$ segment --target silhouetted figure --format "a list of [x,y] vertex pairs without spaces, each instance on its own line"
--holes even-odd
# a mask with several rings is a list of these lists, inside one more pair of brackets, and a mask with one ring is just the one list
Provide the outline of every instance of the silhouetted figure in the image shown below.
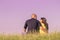
[[27,32],[30,33],[39,32],[40,23],[37,19],[37,15],[36,14],[32,14],[31,19],[29,19],[25,22],[24,29],[25,33],[27,28],[28,28]]
[[40,30],[40,34],[47,34],[48,32],[48,26],[47,19],[43,17],[42,17],[40,21],[41,25]]

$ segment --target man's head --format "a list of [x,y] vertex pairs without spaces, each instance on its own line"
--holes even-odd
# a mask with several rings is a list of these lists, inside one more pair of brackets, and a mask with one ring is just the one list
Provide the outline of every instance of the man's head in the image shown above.
[[36,14],[32,14],[32,16],[31,17],[35,19],[37,19],[37,15]]

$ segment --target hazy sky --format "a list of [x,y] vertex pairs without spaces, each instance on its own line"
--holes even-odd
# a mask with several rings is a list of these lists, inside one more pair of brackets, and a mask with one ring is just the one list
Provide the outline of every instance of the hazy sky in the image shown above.
[[0,0],[0,33],[4,33],[2,32],[9,33],[21,33],[23,31],[23,27],[26,20],[31,18],[31,14],[34,13],[36,13],[38,16],[38,20],[42,17],[46,17],[47,19],[48,24],[49,22],[49,32],[54,31],[60,31],[60,0]]

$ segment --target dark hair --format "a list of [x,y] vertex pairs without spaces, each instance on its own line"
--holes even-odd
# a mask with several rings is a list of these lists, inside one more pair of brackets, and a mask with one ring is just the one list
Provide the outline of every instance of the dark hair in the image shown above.
[[41,19],[46,21],[48,20],[44,17],[41,17]]
[[48,29],[48,23],[46,21],[48,20],[44,17],[41,17],[41,20],[44,20],[44,24],[45,24],[47,31]]

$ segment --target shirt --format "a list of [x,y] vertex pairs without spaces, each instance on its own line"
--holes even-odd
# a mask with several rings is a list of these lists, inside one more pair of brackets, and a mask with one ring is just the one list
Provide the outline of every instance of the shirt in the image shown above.
[[27,20],[25,23],[24,29],[28,29],[27,28],[29,29],[26,31],[30,32],[34,32],[34,31],[38,32],[39,30],[40,25],[41,26],[40,22],[37,20],[32,18],[32,19]]

